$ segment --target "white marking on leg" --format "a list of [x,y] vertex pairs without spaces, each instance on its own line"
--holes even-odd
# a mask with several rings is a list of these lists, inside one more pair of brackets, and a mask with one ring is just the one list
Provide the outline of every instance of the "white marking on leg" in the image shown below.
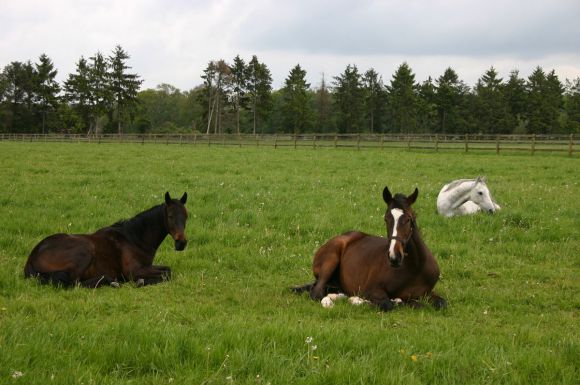
[[370,302],[366,300],[357,296],[354,296],[349,298],[349,303],[351,303],[353,305],[360,305]]
[[[397,227],[399,218],[404,214],[403,210],[395,208],[391,210],[391,215],[393,216],[394,220],[393,231],[391,236],[396,238],[397,234]],[[389,249],[389,257],[394,258],[395,256],[395,245],[396,241],[395,239],[391,239]]]
[[325,296],[321,301],[321,305],[325,308],[331,308],[334,306],[334,302],[333,301],[329,296]]
[[342,293],[332,293],[327,295],[327,297],[331,299],[333,301],[339,300],[347,297],[346,296],[346,295]]

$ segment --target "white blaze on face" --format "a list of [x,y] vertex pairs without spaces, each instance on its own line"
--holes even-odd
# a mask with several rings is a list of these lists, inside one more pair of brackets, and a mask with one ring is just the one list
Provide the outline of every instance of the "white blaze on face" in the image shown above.
[[[396,209],[391,209],[391,215],[393,216],[394,220],[392,235],[390,236],[395,237],[397,236],[397,230],[398,222],[399,218],[403,215],[403,210],[394,208]],[[394,258],[395,256],[395,244],[396,240],[395,239],[391,239],[389,247],[389,257]]]

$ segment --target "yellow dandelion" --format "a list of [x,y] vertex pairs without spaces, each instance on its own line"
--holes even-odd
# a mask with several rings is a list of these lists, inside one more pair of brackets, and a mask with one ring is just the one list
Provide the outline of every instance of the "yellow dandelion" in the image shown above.
[[413,362],[417,362],[418,358],[416,354],[414,354],[410,356],[410,358]]
[[431,359],[433,355],[433,353],[431,352],[427,352],[426,355],[427,358]]

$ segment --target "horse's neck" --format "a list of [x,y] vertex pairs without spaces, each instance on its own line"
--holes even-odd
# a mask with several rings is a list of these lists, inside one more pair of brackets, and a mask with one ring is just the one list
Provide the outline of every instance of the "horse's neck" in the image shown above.
[[144,216],[137,216],[127,222],[127,227],[130,228],[133,235],[133,241],[139,245],[144,250],[153,256],[165,238],[168,234],[164,220],[164,210],[163,205],[159,205],[150,210],[151,212]]
[[467,181],[460,184],[452,190],[448,194],[452,209],[456,209],[462,205],[470,199],[470,195],[476,181]]
[[406,249],[407,254],[407,259],[410,263],[418,268],[424,267],[428,257],[432,255],[430,251],[422,239],[420,232],[418,228],[414,228]]

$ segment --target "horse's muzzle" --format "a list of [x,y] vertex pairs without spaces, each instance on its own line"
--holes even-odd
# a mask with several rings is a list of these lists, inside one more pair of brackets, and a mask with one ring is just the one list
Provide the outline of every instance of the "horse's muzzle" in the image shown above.
[[180,251],[184,250],[187,244],[187,240],[185,239],[177,239],[179,240],[175,240],[175,250]]
[[396,268],[400,267],[401,265],[401,260],[403,259],[399,258],[393,259],[389,258],[389,260],[391,267]]

